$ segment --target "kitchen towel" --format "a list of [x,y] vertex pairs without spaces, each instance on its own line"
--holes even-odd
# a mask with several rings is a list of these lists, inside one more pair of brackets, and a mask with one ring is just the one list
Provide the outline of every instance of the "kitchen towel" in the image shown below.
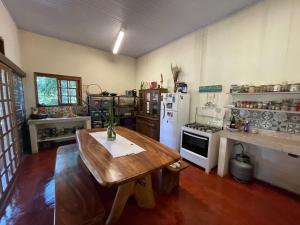
[[127,139],[122,136],[117,134],[116,139],[117,140],[112,141],[108,141],[107,138],[107,133],[108,132],[105,131],[101,132],[94,132],[89,134],[98,142],[105,147],[107,151],[111,154],[113,158],[124,156],[132,154],[137,154],[141,152],[146,151],[144,149]]

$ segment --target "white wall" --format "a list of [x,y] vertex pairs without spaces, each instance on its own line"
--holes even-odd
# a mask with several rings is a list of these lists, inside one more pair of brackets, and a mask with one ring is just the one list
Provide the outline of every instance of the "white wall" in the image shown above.
[[64,41],[24,31],[20,31],[20,36],[22,51],[23,70],[27,73],[27,77],[25,79],[25,88],[26,106],[27,112],[30,112],[30,107],[36,106],[34,90],[33,72],[39,72],[75,76],[81,76],[83,85],[87,85],[95,83],[101,86],[103,91],[105,90],[120,94],[124,94],[126,89],[127,90],[135,88],[135,66],[136,60],[133,58],[121,56],[115,56],[110,53]]
[[[268,0],[262,1],[219,22],[191,34],[138,58],[136,72],[136,87],[138,88],[141,81],[160,81],[160,73],[164,75],[167,86],[171,92],[173,85],[170,67],[171,63],[180,65],[183,71],[180,79],[188,83],[189,89],[192,94],[190,117],[193,122],[196,106],[202,106],[206,101],[206,94],[198,94],[198,86],[203,85],[223,84],[225,91],[217,97],[217,101],[220,106],[225,106],[228,102],[227,92],[230,84],[264,84],[281,83],[285,81],[294,82],[300,82],[300,68],[299,64],[300,48],[300,0]],[[290,190],[300,193],[300,160],[291,158],[283,154],[270,151],[262,151],[258,148],[251,146],[253,159],[259,169],[256,173],[257,177]]]
[[16,65],[21,66],[20,53],[20,47],[18,33],[18,29],[14,21],[10,15],[8,11],[1,0],[0,1],[0,36],[4,39],[5,47],[5,53],[6,57],[13,61]]

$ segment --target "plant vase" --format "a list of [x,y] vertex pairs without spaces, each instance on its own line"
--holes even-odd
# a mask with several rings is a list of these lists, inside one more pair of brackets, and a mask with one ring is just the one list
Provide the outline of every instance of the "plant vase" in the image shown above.
[[112,141],[116,140],[116,135],[115,126],[113,125],[109,125],[107,128],[107,139],[108,141]]
[[108,141],[112,141],[116,140],[116,124],[114,120],[114,111],[112,106],[110,106],[109,111],[108,119],[106,124],[107,128],[107,139]]
[[179,75],[181,72],[181,68],[176,65],[177,66],[173,66],[171,63],[171,70],[173,75],[174,87],[174,93],[178,92],[177,91],[177,84],[176,86],[178,79]]

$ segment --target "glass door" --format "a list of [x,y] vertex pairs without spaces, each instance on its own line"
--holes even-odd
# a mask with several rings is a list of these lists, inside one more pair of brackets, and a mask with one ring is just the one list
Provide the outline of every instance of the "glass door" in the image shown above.
[[17,140],[16,138],[18,135],[14,105],[13,90],[12,74],[10,69],[0,63],[0,201],[2,200],[7,192],[16,172],[17,167],[18,167],[20,160],[21,153],[17,147]]
[[151,91],[147,91],[146,94],[146,106],[145,104],[146,109],[147,110],[145,110],[147,115],[150,115],[151,111],[150,112],[151,104]]
[[160,93],[157,91],[153,91],[151,92],[152,106],[152,110],[151,108],[152,112],[152,116],[156,117],[160,114],[159,110],[159,106],[160,102],[159,101],[159,97]]

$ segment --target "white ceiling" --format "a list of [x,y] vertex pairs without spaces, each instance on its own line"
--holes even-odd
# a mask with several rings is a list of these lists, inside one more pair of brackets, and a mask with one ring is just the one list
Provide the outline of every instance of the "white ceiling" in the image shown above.
[[45,35],[105,50],[111,51],[114,42],[121,27],[126,28],[126,35],[123,43],[121,47],[120,54],[137,57],[207,25],[225,17],[234,12],[252,4],[258,0],[3,0],[19,28]]

